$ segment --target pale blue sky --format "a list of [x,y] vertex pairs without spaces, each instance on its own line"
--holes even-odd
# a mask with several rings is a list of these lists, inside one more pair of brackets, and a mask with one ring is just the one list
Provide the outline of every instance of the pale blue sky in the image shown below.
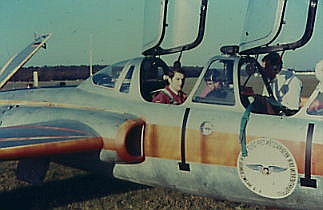
[[1,62],[7,57],[12,55],[24,47],[33,40],[33,32],[41,33],[52,32],[53,36],[48,42],[48,49],[42,52],[28,63],[28,65],[36,65],[77,64],[88,64],[89,60],[88,56],[89,36],[93,33],[94,63],[110,63],[124,58],[137,56],[141,54],[142,30],[144,0],[56,0],[52,1],[44,0],[0,0],[0,58]]
[[[52,32],[53,36],[48,42],[48,50],[43,50],[30,61],[26,66],[35,65],[39,66],[48,65],[72,65],[89,64],[89,38],[91,33],[93,37],[93,64],[109,64],[129,58],[141,56],[143,36],[144,10],[144,0],[51,0],[0,0],[0,65],[2,66],[5,61],[32,41],[34,32],[43,33]],[[204,65],[210,57],[219,54],[219,47],[226,44],[238,44],[243,24],[244,14],[248,0],[209,0],[207,19],[207,26],[205,38],[200,46],[190,52],[183,52],[183,63],[189,65]],[[321,35],[323,18],[320,11],[323,7],[320,1],[316,30],[312,40],[305,48],[307,51],[303,52],[299,50],[292,54],[285,53],[286,57],[285,65],[301,68],[313,68],[318,61],[323,58],[323,43],[320,39]]]

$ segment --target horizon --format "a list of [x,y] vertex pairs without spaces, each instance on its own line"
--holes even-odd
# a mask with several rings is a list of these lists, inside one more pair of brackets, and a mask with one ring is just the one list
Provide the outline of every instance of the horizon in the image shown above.
[[[34,66],[24,66],[20,69],[38,68],[47,68],[64,67],[90,67],[90,65],[88,64],[79,64],[63,65],[59,64],[57,65],[52,65]],[[315,72],[315,70],[311,69],[293,69],[289,68],[285,70],[299,72]],[[183,68],[200,68],[204,66],[185,65],[184,64]],[[92,66],[100,66],[105,67],[113,64],[92,64]],[[168,66],[171,67],[171,65]]]

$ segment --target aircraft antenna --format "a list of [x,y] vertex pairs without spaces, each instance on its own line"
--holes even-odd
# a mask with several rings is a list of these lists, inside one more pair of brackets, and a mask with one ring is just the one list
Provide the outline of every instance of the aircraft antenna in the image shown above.
[[180,62],[182,55],[183,51],[183,47],[182,50],[181,50],[178,58],[177,61]]
[[93,35],[92,32],[89,36],[89,56],[90,64],[89,66],[90,76],[94,75],[93,74]]

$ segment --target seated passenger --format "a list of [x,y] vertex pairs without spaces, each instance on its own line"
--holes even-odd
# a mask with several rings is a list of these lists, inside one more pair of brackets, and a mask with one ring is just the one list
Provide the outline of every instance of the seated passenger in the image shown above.
[[315,99],[314,100],[310,105],[307,110],[307,113],[313,115],[323,115],[323,77],[323,60],[322,60],[316,65],[315,70],[315,75],[317,79],[319,82],[318,87],[319,85],[319,92]]
[[186,99],[186,94],[182,91],[184,84],[185,80],[185,76],[180,64],[181,63],[177,61],[175,62],[174,63],[174,67],[171,71],[170,70],[166,76],[168,83],[168,84],[165,88],[158,90],[154,91],[152,102],[158,103],[169,104],[173,104],[178,105],[183,103]]
[[301,93],[302,87],[302,82],[296,77],[292,71],[282,70],[283,63],[279,54],[274,52],[265,56],[262,60],[264,67],[264,74],[267,80],[268,80],[273,92],[273,95],[277,101],[283,105],[291,110],[298,110],[300,106]]
[[207,73],[204,79],[206,83],[207,87],[204,89],[200,95],[202,97],[211,97],[224,98],[227,94],[228,93],[223,90],[223,82],[217,75],[216,71],[211,71],[208,75]]
[[[300,106],[301,98],[302,82],[296,77],[292,71],[282,70],[283,63],[281,58],[279,54],[274,52],[268,54],[262,59],[264,70],[264,77],[268,82],[271,88],[273,96],[277,102],[285,107],[291,111],[290,113],[294,113],[298,110]],[[259,95],[255,97],[254,109],[253,111],[258,113],[277,114],[280,112],[276,110],[268,100],[272,100],[270,99]],[[263,96],[270,96],[267,92],[266,88],[264,88]]]

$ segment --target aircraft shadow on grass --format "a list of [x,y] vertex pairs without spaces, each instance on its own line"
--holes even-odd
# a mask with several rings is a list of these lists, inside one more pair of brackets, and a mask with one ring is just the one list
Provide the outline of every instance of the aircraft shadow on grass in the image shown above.
[[67,205],[71,203],[89,200],[102,197],[126,192],[136,190],[145,189],[149,187],[147,186],[114,179],[94,174],[86,174],[63,180],[59,180],[47,182],[40,186],[30,186],[18,188],[10,191],[0,192],[0,205],[1,209],[26,209],[24,210],[33,209],[48,209]]

